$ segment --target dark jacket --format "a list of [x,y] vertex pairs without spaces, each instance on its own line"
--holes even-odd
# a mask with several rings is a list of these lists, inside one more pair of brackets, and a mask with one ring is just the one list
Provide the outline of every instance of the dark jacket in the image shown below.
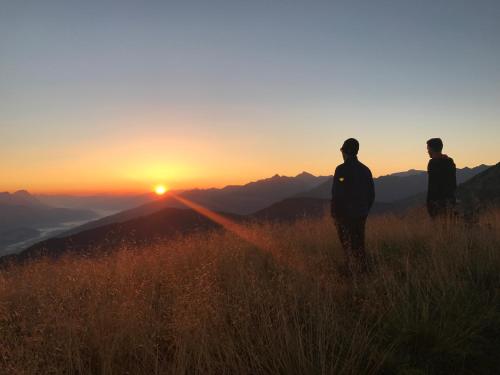
[[430,159],[428,166],[428,180],[427,203],[428,210],[431,215],[437,213],[436,210],[444,209],[455,204],[455,191],[457,186],[456,177],[456,167],[453,159],[445,155],[441,157]]
[[367,216],[375,198],[374,183],[370,169],[358,161],[357,157],[351,157],[336,168],[333,180],[332,192],[331,213],[334,218],[359,218]]

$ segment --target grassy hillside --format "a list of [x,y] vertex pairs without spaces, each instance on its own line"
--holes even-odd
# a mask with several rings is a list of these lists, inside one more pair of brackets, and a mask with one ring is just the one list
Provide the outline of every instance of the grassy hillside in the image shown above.
[[500,162],[494,166],[482,172],[460,186],[458,192],[458,197],[466,207],[482,207],[492,205],[500,205]]
[[97,258],[68,256],[55,261],[41,260],[0,270],[0,369],[9,374],[193,374],[248,374],[271,373],[294,374],[487,374],[500,372],[500,229],[500,212],[485,213],[476,227],[468,227],[460,223],[437,225],[418,212],[403,219],[390,216],[373,218],[369,223],[367,243],[374,269],[369,276],[353,278],[343,276],[343,256],[330,219],[308,219],[292,224],[268,224],[243,227],[245,240],[231,233],[200,234],[142,249],[126,244],[114,254]]

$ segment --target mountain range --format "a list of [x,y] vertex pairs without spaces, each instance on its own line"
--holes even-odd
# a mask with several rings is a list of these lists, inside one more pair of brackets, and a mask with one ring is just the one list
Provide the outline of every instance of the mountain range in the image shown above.
[[43,206],[43,204],[35,197],[31,195],[28,191],[24,190],[20,190],[13,193],[4,192],[0,192],[0,205],[17,206]]
[[[40,229],[59,225],[64,222],[85,221],[89,223],[70,229],[53,231],[51,236],[58,236],[60,232],[68,235],[110,224],[119,223],[153,213],[165,208],[186,208],[184,204],[173,198],[171,194],[161,198],[152,193],[137,195],[99,195],[78,197],[66,195],[49,196],[45,195],[32,196],[25,190],[11,194],[3,192],[0,197],[9,207],[3,207],[0,203],[0,255],[9,247],[8,251],[16,251],[27,239],[32,241],[40,236]],[[232,185],[219,189],[194,189],[175,193],[212,210],[245,215],[266,207],[273,203],[305,190],[311,189],[329,178],[324,176],[317,176],[304,172],[294,177],[277,175],[243,185]],[[66,208],[56,208],[52,205],[66,205]]]
[[[300,198],[312,198],[321,200],[330,199],[331,193],[332,176],[315,176],[306,172],[302,173],[294,177],[280,176],[278,175],[239,186],[230,186],[220,189],[199,189],[189,190],[179,193],[180,196],[214,211],[224,212],[241,215],[257,214],[260,210],[264,210],[259,215],[273,217],[272,211],[277,210],[273,205],[283,200],[291,197]],[[375,212],[385,212],[398,207],[403,207],[412,202],[412,197],[426,190],[426,173],[418,170],[411,170],[390,175],[375,178],[376,198]],[[72,234],[109,224],[126,221],[141,216],[148,215],[168,207],[179,208],[187,208],[184,204],[175,199],[172,195],[168,195],[163,198],[85,224],[68,231],[66,235]],[[482,165],[474,168],[457,169],[457,181],[462,182],[489,167]],[[307,211],[311,208],[304,202],[300,203],[307,206]],[[300,199],[296,200],[294,204],[299,205]],[[390,200],[391,195],[397,197]]]
[[[260,180],[243,185],[232,185],[219,189],[192,189],[177,194],[181,197],[214,211],[223,212],[239,215],[248,215],[263,209],[277,202],[299,193],[301,191],[308,190],[331,179],[329,176],[315,176],[306,172],[303,172],[294,177],[276,175],[272,177]],[[144,204],[140,206],[87,223],[64,234],[72,234],[109,224],[122,222],[142,216],[148,215],[166,208],[188,208],[171,194],[167,194],[166,196]]]
[[[376,201],[387,203],[399,201],[417,194],[426,190],[427,186],[427,175],[425,171],[411,169],[410,171],[396,173],[379,177],[374,179],[376,195]],[[329,180],[308,191],[304,191],[296,195],[296,197],[304,197],[324,199],[329,199],[331,196],[331,189],[332,185],[330,180]],[[489,168],[487,165],[480,165],[473,168],[457,168],[457,183],[460,184]]]
[[41,203],[51,206],[78,209],[87,209],[98,213],[102,213],[108,215],[139,206],[158,199],[155,193],[147,193],[145,194],[103,194],[76,196],[67,194],[63,195],[55,195],[39,194],[33,196]]
[[[58,238],[53,238],[31,246],[16,258],[28,258],[41,255],[59,255],[71,251],[79,253],[101,252],[105,249],[109,249],[120,244],[146,244],[161,239],[169,239],[175,236],[222,227],[218,224],[191,209],[167,207],[164,200],[150,203],[132,210],[82,226]],[[303,217],[319,217],[327,213],[329,206],[329,199],[293,196],[274,203],[249,215],[241,215],[226,213],[220,213],[233,221],[243,223],[249,221],[277,220],[284,221],[293,220]],[[475,203],[480,202],[482,206],[493,204],[500,204],[500,163],[492,167],[482,171],[466,182],[460,185],[457,191],[458,196],[462,199],[472,199]],[[414,195],[392,202],[376,202],[372,212],[397,212],[422,203],[425,195],[421,192]],[[411,173],[401,178],[410,178],[416,174]]]
[[0,251],[4,248],[12,244],[32,238],[37,238],[40,234],[40,229],[58,226],[68,222],[82,222],[94,219],[98,216],[93,211],[82,209],[73,209],[49,206],[41,202],[35,197],[26,191],[22,190],[12,193],[0,192]]
[[[6,256],[4,260],[13,259],[27,259],[44,255],[55,256],[73,252],[83,255],[87,255],[106,252],[118,246],[130,246],[131,248],[152,243],[164,239],[171,239],[179,236],[207,230],[221,228],[221,226],[208,218],[190,209],[167,208],[149,215],[143,216],[119,223],[113,223],[60,238],[56,237],[46,240],[34,245],[17,255]],[[241,220],[236,215],[233,220]],[[232,217],[229,213],[224,217]]]

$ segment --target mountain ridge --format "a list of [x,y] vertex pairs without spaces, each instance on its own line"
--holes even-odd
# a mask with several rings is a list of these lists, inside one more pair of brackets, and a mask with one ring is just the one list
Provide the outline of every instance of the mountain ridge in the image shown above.
[[[412,196],[426,190],[427,186],[427,175],[425,171],[413,170],[409,170],[405,172],[399,172],[392,174],[380,176],[374,179],[376,195],[376,202],[389,203],[398,201]],[[331,196],[331,179],[313,189],[298,194],[296,197],[303,197],[327,199]],[[459,184],[478,174],[489,168],[486,164],[482,164],[475,167],[469,168],[470,167],[457,168],[457,183]]]
[[[110,248],[123,243],[144,244],[159,238],[169,239],[173,236],[211,229],[223,229],[221,225],[193,210],[167,207],[159,211],[122,222],[109,224],[79,232],[65,237],[48,239],[30,247],[18,255],[9,256],[5,261],[29,258],[42,255],[58,256],[68,251],[85,254],[89,251],[94,252],[98,251],[104,244]],[[271,221],[287,221],[310,217],[321,217],[328,213],[329,201],[325,199],[297,197],[291,197],[271,205],[250,215],[245,216],[226,213],[218,213],[237,223]],[[458,195],[481,193],[485,188],[487,193],[482,196],[482,202],[500,204],[500,163],[478,174],[474,178],[460,185],[457,190]],[[421,193],[394,203],[375,203],[371,213],[375,214],[387,212],[402,213],[411,208],[423,205],[425,195]]]

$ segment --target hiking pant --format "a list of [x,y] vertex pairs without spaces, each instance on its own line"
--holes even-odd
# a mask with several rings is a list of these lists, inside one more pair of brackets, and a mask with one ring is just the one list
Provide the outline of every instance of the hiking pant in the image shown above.
[[436,200],[427,202],[427,209],[430,216],[433,219],[441,217],[452,217],[454,214],[456,202],[452,199],[448,199],[446,200]]
[[[346,217],[337,217],[335,220],[337,230],[340,241],[346,256],[347,264],[350,271],[353,271],[353,266],[355,265],[359,270],[363,272],[367,270],[367,259],[365,249],[365,227],[367,216],[363,217],[352,218]],[[353,260],[355,264],[353,265]]]

